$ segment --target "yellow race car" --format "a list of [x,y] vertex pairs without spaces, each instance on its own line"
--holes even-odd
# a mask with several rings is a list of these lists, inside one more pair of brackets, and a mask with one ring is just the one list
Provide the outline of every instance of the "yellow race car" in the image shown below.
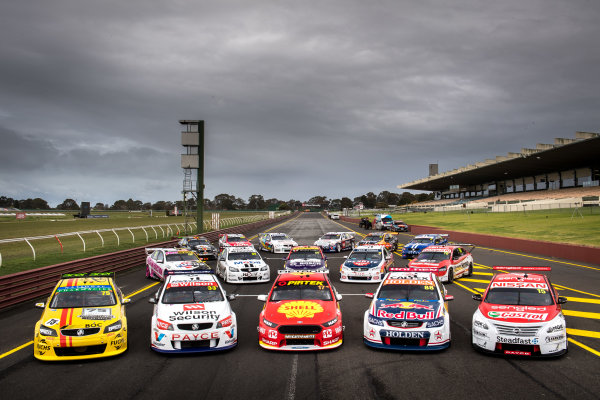
[[51,295],[47,303],[36,303],[36,307],[44,309],[41,319],[36,323],[34,339],[34,356],[38,359],[47,361],[74,360],[113,356],[127,351],[127,323],[124,304],[129,303],[130,299],[124,299],[120,290],[114,283],[114,273],[110,272],[100,273],[63,274]]

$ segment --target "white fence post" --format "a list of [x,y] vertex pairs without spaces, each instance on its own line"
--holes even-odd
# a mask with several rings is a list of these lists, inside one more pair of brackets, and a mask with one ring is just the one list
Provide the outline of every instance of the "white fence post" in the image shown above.
[[78,233],[77,232],[77,237],[78,235],[81,240],[83,244],[83,252],[87,251],[86,250],[86,245],[84,240],[80,234]]
[[116,235],[118,243],[118,246],[120,246],[120,239],[118,235],[114,229],[112,229],[112,232]]
[[25,240],[32,250],[33,254],[33,258],[35,262],[36,259],[36,254],[34,249],[30,242],[29,242],[26,237]]
[[100,238],[102,243],[102,247],[104,247],[104,241],[102,236],[97,230],[96,232]]
[[144,232],[146,236],[146,240],[147,242],[149,241],[148,234],[145,229],[144,227],[141,227]]
[[159,225],[160,230],[161,228],[163,239],[165,237],[165,233],[162,227],[162,226]]
[[155,231],[154,226],[151,226],[151,227],[155,234],[155,239],[158,239],[158,236],[156,230]]
[[127,228],[130,233],[131,233],[132,237],[132,240],[135,244],[135,238],[133,232],[132,233],[131,229]]

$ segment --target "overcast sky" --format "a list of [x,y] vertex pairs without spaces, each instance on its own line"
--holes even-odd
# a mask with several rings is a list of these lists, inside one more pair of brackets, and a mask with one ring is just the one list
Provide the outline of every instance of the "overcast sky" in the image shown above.
[[205,198],[228,192],[246,200],[253,194],[304,201],[317,194],[335,198],[385,190],[402,192],[395,186],[428,176],[428,164],[438,162],[441,172],[564,137],[573,138],[576,131],[600,132],[600,3],[596,0],[482,0],[302,1],[0,0],[0,194],[18,199],[41,197],[54,206],[66,198],[105,203],[131,198],[149,202],[180,199],[183,179],[179,119],[204,119],[206,123]]

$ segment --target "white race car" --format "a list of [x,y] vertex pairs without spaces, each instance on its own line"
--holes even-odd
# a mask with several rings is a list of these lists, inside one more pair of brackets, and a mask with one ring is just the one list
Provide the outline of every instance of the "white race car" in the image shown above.
[[219,257],[216,270],[217,274],[223,278],[226,283],[244,283],[248,282],[253,283],[268,282],[270,279],[270,273],[269,266],[263,260],[254,247],[225,247]]
[[383,246],[377,245],[364,245],[355,248],[340,267],[341,282],[363,282],[365,283],[380,282],[394,263],[393,253]]
[[182,352],[200,352],[224,350],[232,348],[237,345],[237,330],[236,315],[232,310],[228,300],[234,300],[235,294],[227,297],[213,273],[175,272],[168,273],[163,286],[149,302],[155,304],[151,323],[150,341],[152,349],[159,352],[169,353]]
[[447,295],[444,287],[433,273],[425,272],[397,272],[393,271],[387,274],[375,294],[369,293],[365,296],[373,299],[369,308],[364,315],[364,343],[369,346],[383,349],[400,350],[439,350],[449,347],[451,338],[450,329],[450,319],[446,301],[453,300],[452,296]]
[[320,247],[325,252],[340,252],[344,250],[350,250],[354,249],[355,245],[355,240],[354,235],[350,232],[328,232],[322,236],[313,244]]
[[295,241],[285,233],[259,233],[259,250],[263,250],[268,251],[275,253],[287,253],[294,247],[298,245],[296,241]]
[[169,270],[174,271],[210,271],[210,267],[199,259],[193,251],[189,250],[170,248],[146,248],[146,278],[165,280],[165,271]]

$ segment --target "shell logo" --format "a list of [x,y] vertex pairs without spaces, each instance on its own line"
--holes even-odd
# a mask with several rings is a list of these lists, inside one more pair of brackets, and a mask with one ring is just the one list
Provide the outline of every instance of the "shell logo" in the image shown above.
[[313,318],[315,314],[320,313],[324,311],[323,307],[319,304],[315,302],[305,301],[291,301],[280,306],[277,311],[279,313],[285,314],[287,318]]

